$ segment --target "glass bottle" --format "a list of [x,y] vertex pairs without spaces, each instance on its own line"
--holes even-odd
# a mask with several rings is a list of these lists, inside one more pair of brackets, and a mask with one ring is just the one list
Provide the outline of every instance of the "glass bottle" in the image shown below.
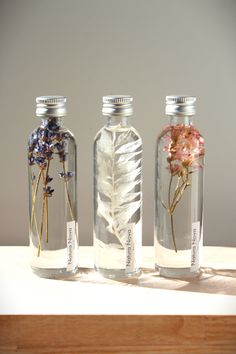
[[52,278],[62,277],[76,273],[78,262],[78,238],[77,215],[77,193],[76,144],[73,134],[63,126],[63,120],[66,115],[66,98],[61,96],[41,96],[36,99],[37,106],[36,111],[36,116],[41,118],[41,125],[35,129],[30,136],[28,144],[28,165],[29,187],[29,230],[31,254],[31,266],[34,272],[41,277]]
[[103,276],[110,278],[119,278],[136,276],[140,274],[142,221],[141,213],[142,199],[142,141],[140,136],[130,123],[130,117],[133,112],[132,102],[133,98],[129,96],[121,95],[114,96],[113,95],[103,97],[103,115],[107,118],[106,125],[96,134],[94,145],[94,236],[95,258],[95,269],[100,272]]
[[158,137],[156,150],[155,205],[155,264],[161,276],[172,277],[191,277],[197,275],[199,268],[199,259],[203,236],[203,190],[204,168],[204,157],[205,153],[204,140],[200,133],[193,124],[192,119],[195,114],[195,105],[196,97],[183,95],[185,96],[166,96],[166,113],[169,119],[169,124],[166,126]]

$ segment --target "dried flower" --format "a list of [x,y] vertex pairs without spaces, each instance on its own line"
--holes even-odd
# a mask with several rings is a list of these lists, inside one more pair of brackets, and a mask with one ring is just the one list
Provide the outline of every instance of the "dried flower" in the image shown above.
[[[73,221],[74,219],[74,213],[67,184],[68,179],[72,177],[74,173],[65,171],[65,162],[67,158],[67,140],[71,137],[69,133],[60,130],[60,126],[57,118],[51,118],[53,119],[43,120],[42,125],[32,133],[29,140],[28,149],[28,164],[31,166],[36,165],[39,169],[36,183],[32,194],[31,227],[32,229],[35,224],[35,229],[38,235],[38,256],[40,255],[42,235],[44,228],[44,217],[46,218],[45,237],[47,243],[49,238],[48,231],[48,198],[53,196],[54,189],[48,184],[54,179],[49,175],[50,163],[51,161],[57,154],[63,167],[63,172],[61,176],[64,180],[66,189],[67,200]],[[42,210],[41,221],[41,225],[39,228],[35,214],[36,199],[40,183],[42,183],[43,193]],[[33,174],[32,183],[36,178],[34,174]]]
[[49,183],[54,179],[48,175],[47,175],[46,179],[46,183]]
[[[205,153],[204,140],[197,129],[191,125],[188,126],[184,125],[166,126],[163,132],[163,139],[165,143],[163,151],[167,152],[167,168],[171,175],[169,184],[168,199],[167,206],[162,202],[163,207],[165,208],[170,215],[171,221],[172,238],[175,250],[177,252],[173,220],[173,215],[176,207],[180,201],[186,188],[191,185],[191,174],[202,168],[202,166],[199,160]],[[177,179],[174,191],[173,196],[171,201],[171,192],[175,176]]]
[[54,188],[53,190],[50,186],[45,187],[47,188],[44,187],[43,189],[44,193],[45,196],[50,197],[51,197],[53,192],[54,192]]
[[60,178],[62,178],[67,181],[76,174],[74,173],[76,172],[67,171],[69,172],[60,172],[59,174]]

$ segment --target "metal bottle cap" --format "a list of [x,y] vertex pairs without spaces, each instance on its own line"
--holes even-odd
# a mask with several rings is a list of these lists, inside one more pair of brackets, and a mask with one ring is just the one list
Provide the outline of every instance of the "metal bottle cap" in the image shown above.
[[132,97],[128,95],[109,95],[103,97],[103,106],[102,111],[103,115],[107,116],[112,115],[120,116],[124,115],[127,116],[131,116],[133,113],[133,104],[132,106],[133,101],[133,97]]
[[41,117],[61,117],[65,116],[67,112],[65,104],[66,104],[66,97],[62,96],[40,96],[36,98],[36,116]]
[[166,102],[165,113],[168,115],[194,115],[196,112],[195,104],[196,100],[196,96],[182,95],[169,95],[171,96],[166,96]]

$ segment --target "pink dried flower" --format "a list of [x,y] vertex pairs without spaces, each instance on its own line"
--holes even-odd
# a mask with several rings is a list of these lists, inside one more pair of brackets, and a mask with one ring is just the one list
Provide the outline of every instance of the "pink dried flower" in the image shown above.
[[168,152],[167,160],[170,165],[169,169],[172,174],[177,172],[181,170],[181,164],[183,168],[191,166],[195,160],[204,155],[204,140],[197,129],[193,126],[177,125],[175,126],[170,126],[165,128],[163,131],[167,133],[164,136],[165,145],[163,150]]

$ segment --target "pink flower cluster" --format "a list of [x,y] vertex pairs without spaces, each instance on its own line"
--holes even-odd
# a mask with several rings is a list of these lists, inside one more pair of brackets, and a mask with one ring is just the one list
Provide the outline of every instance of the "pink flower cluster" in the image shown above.
[[204,146],[204,140],[197,129],[191,125],[188,126],[184,125],[177,125],[173,126],[169,126],[165,129],[165,133],[163,137],[164,141],[165,141],[164,150],[168,152],[167,162],[169,163],[168,169],[170,170],[171,174],[178,174],[183,168],[187,168],[191,166],[193,168],[191,172],[195,171],[202,167],[199,162],[199,158],[204,155],[205,151]]

